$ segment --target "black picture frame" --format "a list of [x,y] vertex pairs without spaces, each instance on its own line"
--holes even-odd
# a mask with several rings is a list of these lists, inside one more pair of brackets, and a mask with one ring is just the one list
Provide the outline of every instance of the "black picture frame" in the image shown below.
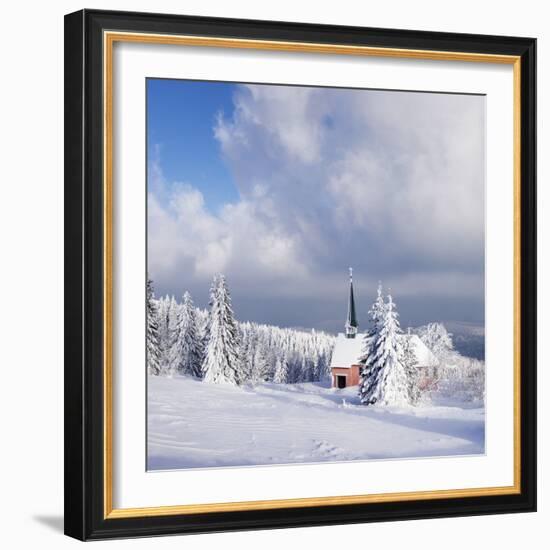
[[[84,10],[65,16],[65,465],[65,534],[81,540],[305,526],[536,511],[536,104],[536,39],[526,38],[335,26],[143,13]],[[103,158],[104,134],[103,103],[103,34],[104,30],[132,32],[379,47],[446,52],[462,52],[519,56],[521,69],[520,246],[520,424],[521,490],[516,494],[316,506],[145,517],[105,518],[104,462],[104,257]]]

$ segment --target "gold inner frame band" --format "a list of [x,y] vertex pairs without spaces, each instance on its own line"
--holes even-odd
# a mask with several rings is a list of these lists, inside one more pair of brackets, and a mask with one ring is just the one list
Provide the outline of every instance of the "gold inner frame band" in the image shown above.
[[[521,256],[520,252],[521,198],[521,108],[521,65],[519,56],[390,48],[245,39],[103,31],[104,111],[104,175],[103,180],[104,202],[104,367],[104,519],[163,516],[214,512],[258,510],[353,504],[374,503],[519,494],[521,490],[520,433],[520,350],[521,341],[520,276]],[[373,494],[249,501],[117,509],[113,509],[113,391],[112,382],[113,370],[112,351],[113,341],[112,304],[113,282],[113,64],[113,47],[116,42],[122,42],[260,50],[328,54],[505,64],[513,65],[514,177],[514,359],[514,484],[510,486]]]

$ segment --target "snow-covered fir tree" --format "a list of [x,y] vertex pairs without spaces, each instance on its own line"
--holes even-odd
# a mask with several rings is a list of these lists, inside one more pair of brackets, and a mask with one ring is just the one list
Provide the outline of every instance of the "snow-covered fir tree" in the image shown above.
[[384,313],[378,330],[373,335],[369,345],[369,353],[366,359],[366,364],[361,377],[359,393],[361,402],[366,405],[378,404],[403,406],[409,404],[409,385],[406,368],[403,363],[402,332],[399,325],[398,316],[392,297],[388,294],[387,301],[384,305]]
[[254,373],[253,370],[252,365],[249,360],[253,344],[251,340],[250,331],[241,324],[239,325],[239,338],[240,344],[239,357],[240,363],[238,371],[240,376],[240,383],[252,382]]
[[146,335],[147,343],[146,347],[147,351],[147,366],[149,374],[159,375],[161,371],[161,367],[160,362],[161,358],[157,311],[157,306],[154,297],[154,290],[152,280],[148,278],[146,285],[146,305],[147,327],[147,333]]
[[371,322],[374,327],[378,327],[383,321],[385,316],[386,311],[386,307],[384,303],[382,282],[379,281],[377,289],[377,296],[371,307],[369,311],[369,315]]
[[423,398],[429,399],[431,394],[435,392],[440,396],[446,396],[474,402],[483,402],[485,397],[485,362],[475,358],[463,356],[454,349],[452,334],[448,332],[443,323],[435,322],[416,328],[414,331],[426,345],[433,352],[439,363],[436,369],[436,376],[434,381],[424,392]]
[[386,307],[383,296],[383,290],[382,283],[379,281],[377,289],[377,296],[369,311],[370,327],[363,339],[362,355],[361,360],[363,367],[361,370],[361,377],[360,388],[368,383],[372,378],[375,367],[373,360],[372,362],[373,346],[377,340],[383,325]]
[[215,275],[210,294],[210,309],[207,330],[207,342],[202,369],[204,380],[211,383],[237,385],[241,383],[242,377],[239,371],[242,365],[239,356],[239,334],[237,324],[234,318],[229,292],[224,275]]
[[326,357],[324,351],[314,351],[314,381],[323,380],[329,376],[329,365],[327,364]]
[[158,327],[160,348],[161,350],[161,355],[165,355],[164,351],[167,351],[168,343],[170,339],[168,332],[168,320],[169,318],[168,311],[170,304],[170,300],[168,296],[160,297],[157,303],[157,311]]
[[407,375],[409,398],[411,404],[417,404],[420,398],[420,391],[418,385],[417,374],[417,370],[416,368],[418,363],[414,347],[411,336],[412,336],[410,327],[408,329],[406,335],[403,335],[403,362]]
[[441,323],[431,323],[418,328],[416,332],[420,338],[439,360],[445,362],[451,362],[458,356],[454,349],[452,338],[452,334],[448,332],[445,326]]
[[159,329],[160,357],[160,362],[161,374],[170,374],[173,361],[172,354],[172,349],[175,342],[176,328],[179,310],[179,305],[173,296],[166,295],[158,300],[158,316],[157,314]]
[[264,343],[260,341],[256,346],[254,358],[254,367],[252,373],[252,381],[255,383],[259,383],[269,381],[272,375],[272,371],[268,351]]
[[183,296],[181,307],[173,306],[174,311],[179,309],[170,354],[170,372],[193,376],[197,378],[202,378],[202,362],[203,356],[202,341],[199,327],[197,321],[197,314],[191,296],[189,292],[185,292]]
[[278,356],[276,360],[274,375],[273,382],[277,384],[284,384],[288,383],[288,363],[285,356]]

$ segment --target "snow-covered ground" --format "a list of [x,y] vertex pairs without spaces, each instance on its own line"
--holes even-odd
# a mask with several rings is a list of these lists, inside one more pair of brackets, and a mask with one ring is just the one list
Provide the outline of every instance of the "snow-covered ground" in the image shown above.
[[210,384],[180,376],[169,378],[150,376],[148,390],[148,469],[166,469],[276,464],[478,454],[484,453],[484,409],[465,404],[461,405],[399,408],[361,406],[356,395],[358,388],[333,389],[322,383],[313,383],[289,385],[267,384],[254,387],[235,387]]

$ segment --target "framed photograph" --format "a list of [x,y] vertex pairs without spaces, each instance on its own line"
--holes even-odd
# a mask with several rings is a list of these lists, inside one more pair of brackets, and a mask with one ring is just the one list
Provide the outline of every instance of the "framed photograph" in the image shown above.
[[81,540],[534,511],[536,507],[536,444],[535,39],[86,10],[65,17],[65,533]]

